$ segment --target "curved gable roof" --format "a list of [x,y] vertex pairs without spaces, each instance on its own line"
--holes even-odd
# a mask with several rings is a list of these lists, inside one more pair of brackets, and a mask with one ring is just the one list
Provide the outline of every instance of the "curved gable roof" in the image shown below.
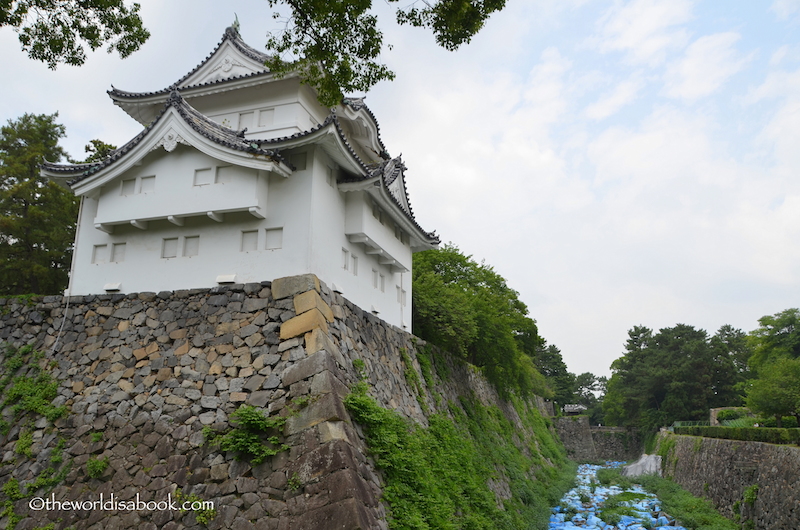
[[[170,96],[156,119],[131,140],[102,160],[85,164],[56,164],[45,161],[41,167],[46,176],[62,179],[68,179],[67,183],[72,187],[108,168],[118,164],[148,140],[156,147],[163,144],[170,151],[170,143],[187,143],[187,140],[178,136],[169,138],[169,121],[174,121],[176,113],[188,130],[225,150],[263,156],[277,166],[282,166],[287,174],[290,170],[287,163],[276,149],[266,149],[244,137],[244,132],[228,128],[209,119],[190,106],[176,90],[171,92]],[[155,138],[159,132],[166,136]]]

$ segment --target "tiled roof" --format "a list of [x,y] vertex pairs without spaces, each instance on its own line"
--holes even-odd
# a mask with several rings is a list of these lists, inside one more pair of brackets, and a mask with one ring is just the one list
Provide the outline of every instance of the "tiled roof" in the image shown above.
[[133,99],[168,94],[173,90],[179,87],[184,90],[214,85],[234,80],[265,75],[271,73],[266,68],[262,71],[222,79],[218,79],[204,83],[181,87],[181,84],[201,68],[217,51],[227,40],[244,55],[260,63],[264,64],[270,56],[251,47],[244,42],[236,29],[228,26],[221,40],[212,52],[194,68],[170,86],[160,90],[149,92],[130,92],[117,89],[112,85],[112,89],[107,92],[112,98],[127,99]]
[[42,167],[48,171],[68,175],[72,174],[76,177],[68,182],[71,186],[77,183],[106,167],[110,166],[129,152],[144,139],[161,119],[170,107],[174,107],[184,121],[198,133],[220,145],[239,151],[262,155],[266,156],[275,161],[286,163],[276,149],[263,149],[259,144],[244,137],[245,130],[230,129],[211,120],[190,106],[180,95],[177,90],[173,90],[164,107],[154,121],[135,137],[123,146],[115,150],[106,158],[100,161],[86,164],[55,164],[48,162],[43,163]]

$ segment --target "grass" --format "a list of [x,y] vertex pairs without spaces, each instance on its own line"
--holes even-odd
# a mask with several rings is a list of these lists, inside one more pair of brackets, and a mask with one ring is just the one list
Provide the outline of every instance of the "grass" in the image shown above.
[[[681,523],[684,527],[696,530],[740,530],[739,525],[721,515],[707,499],[696,497],[672,481],[655,475],[645,475],[637,478],[637,482],[647,491],[657,496],[661,503],[663,510]],[[617,484],[624,489],[632,484],[629,478],[620,476],[620,469],[604,469],[598,471],[598,480],[605,485]]]
[[[385,478],[384,497],[390,507],[389,526],[394,530],[486,530],[546,527],[550,507],[556,504],[574,480],[574,468],[570,467],[554,442],[537,444],[555,458],[555,466],[544,465],[534,440],[526,442],[531,454],[527,457],[514,441],[520,442],[518,429],[495,407],[486,407],[475,401],[465,399],[461,407],[450,403],[450,415],[434,414],[429,417],[429,427],[425,428],[407,420],[394,411],[382,408],[367,392],[368,386],[362,380],[344,402],[354,420],[363,426],[369,450]],[[503,509],[498,507],[496,495],[489,489],[488,480],[506,481],[513,497],[504,501]],[[552,437],[541,418],[522,418],[535,422],[542,440]]]

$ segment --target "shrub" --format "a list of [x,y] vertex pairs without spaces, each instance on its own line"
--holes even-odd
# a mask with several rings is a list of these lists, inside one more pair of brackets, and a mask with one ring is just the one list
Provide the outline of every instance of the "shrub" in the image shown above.
[[756,427],[722,427],[695,426],[691,427],[674,427],[675,434],[698,436],[748,441],[756,441],[777,444],[790,444],[800,442],[800,429],[796,429]]

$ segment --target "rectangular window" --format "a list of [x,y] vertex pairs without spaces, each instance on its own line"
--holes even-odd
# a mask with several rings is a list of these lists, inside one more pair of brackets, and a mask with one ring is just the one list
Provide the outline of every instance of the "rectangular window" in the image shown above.
[[140,182],[140,193],[153,193],[155,189],[155,176],[147,176],[145,177],[141,177]]
[[111,258],[111,262],[117,262],[115,263],[123,262],[125,258],[126,243],[114,243],[112,246]]
[[216,168],[216,183],[228,183],[232,181],[235,173],[235,169],[234,166],[222,166]]
[[342,268],[345,270],[349,270],[349,251],[345,249],[342,249]]
[[108,259],[108,246],[104,244],[102,245],[95,245],[93,249],[92,260],[92,264],[106,263]]
[[199,255],[199,236],[189,236],[184,238],[183,257],[191,257]]
[[327,184],[331,187],[335,187],[335,177],[333,168],[327,167],[327,178],[326,176]]
[[161,257],[166,259],[167,258],[173,258],[177,257],[178,245],[178,238],[164,238],[162,244],[162,252]]
[[241,241],[241,251],[244,252],[253,251],[257,250],[258,246],[258,231],[254,230],[252,231],[243,231]]
[[266,249],[282,249],[282,228],[274,228],[272,229],[266,229]]
[[213,183],[213,174],[211,168],[203,168],[195,170],[194,178],[194,186],[201,186],[211,184]]
[[372,269],[372,282],[373,288],[377,289],[378,288],[378,284],[379,276],[378,271],[374,269]]
[[126,179],[122,181],[121,188],[121,195],[126,196],[135,194],[136,179]]
[[401,304],[404,308],[405,307],[407,302],[406,297],[406,290],[401,290]]
[[385,276],[382,274],[380,274],[380,290],[381,292],[385,292]]
[[396,287],[396,294],[397,302],[399,305],[402,301],[401,294],[401,289],[399,285],[397,286]]
[[357,277],[358,271],[358,259],[356,256],[352,256],[352,274]]
[[259,127],[265,127],[273,124],[274,120],[274,109],[263,109],[259,111]]
[[254,116],[254,112],[244,112],[239,114],[239,120],[238,129],[240,130],[245,128],[252,129],[253,127]]

